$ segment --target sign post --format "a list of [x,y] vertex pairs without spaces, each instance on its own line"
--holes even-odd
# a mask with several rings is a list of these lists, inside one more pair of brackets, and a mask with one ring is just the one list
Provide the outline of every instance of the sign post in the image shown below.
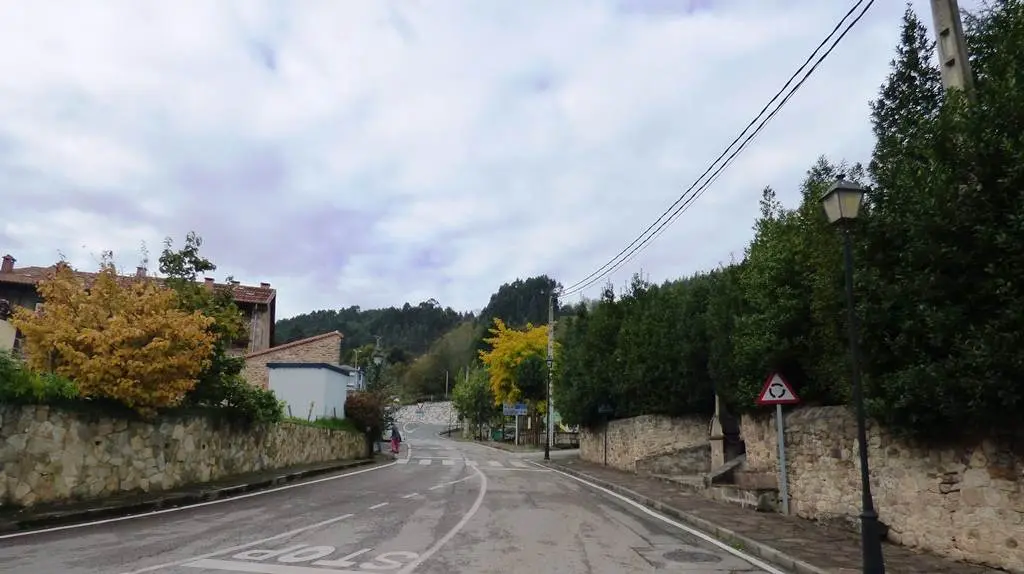
[[800,400],[789,383],[778,372],[773,372],[768,376],[762,389],[756,401],[758,405],[765,406],[775,405],[776,409],[776,418],[778,453],[780,478],[779,485],[783,514],[789,515],[788,474],[786,465],[785,446],[784,423],[782,405],[798,404]]
[[[519,442],[519,425],[520,417],[528,414],[528,405],[525,403],[519,403],[513,404],[505,403],[503,406],[503,415],[508,416],[515,417],[515,442],[518,446]],[[502,435],[504,439],[504,425]]]

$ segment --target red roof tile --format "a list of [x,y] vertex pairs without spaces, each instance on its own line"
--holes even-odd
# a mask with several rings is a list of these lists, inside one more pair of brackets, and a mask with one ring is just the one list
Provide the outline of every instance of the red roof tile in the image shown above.
[[[0,272],[0,283],[31,285],[34,286],[54,273],[56,265],[46,267],[33,266],[16,268],[9,272]],[[269,287],[236,284],[232,285],[215,283],[215,287],[232,287],[235,301],[241,303],[269,304],[276,298],[276,290]],[[90,282],[95,278],[96,273],[77,271],[73,272],[81,279]],[[159,278],[153,278],[159,281]]]

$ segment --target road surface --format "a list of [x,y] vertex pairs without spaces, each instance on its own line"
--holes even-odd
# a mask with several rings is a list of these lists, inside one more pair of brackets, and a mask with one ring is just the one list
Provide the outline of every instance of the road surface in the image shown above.
[[210,503],[148,515],[35,532],[0,536],[0,572],[12,574],[223,574],[229,572],[280,574],[394,573],[451,574],[522,573],[543,574],[662,572],[702,574],[782,572],[725,546],[716,546],[681,526],[588,484],[531,463],[540,455],[512,454],[478,445],[451,441],[436,436],[437,428],[406,423],[402,459],[384,466],[364,468]]

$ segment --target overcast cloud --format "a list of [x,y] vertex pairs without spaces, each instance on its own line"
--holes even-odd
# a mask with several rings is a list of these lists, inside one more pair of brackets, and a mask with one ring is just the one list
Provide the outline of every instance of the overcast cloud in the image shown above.
[[[675,199],[727,145],[853,3],[815,0],[528,0],[286,1],[0,0],[0,214],[0,248],[25,265],[49,265],[62,253],[76,266],[93,269],[100,251],[112,249],[121,267],[135,269],[143,241],[155,257],[165,235],[180,241],[192,229],[205,238],[204,252],[218,264],[218,280],[229,274],[249,285],[269,280],[278,290],[278,317],[354,304],[372,308],[432,298],[461,310],[479,309],[502,281],[546,273],[568,285],[582,278],[615,254]],[[619,285],[639,269],[659,282],[739,257],[750,236],[761,188],[771,184],[789,204],[798,198],[795,186],[818,155],[866,161],[872,145],[867,105],[886,75],[897,39],[903,2],[880,0],[786,108],[702,198],[646,251],[612,278]],[[913,3],[930,24],[927,1]]]

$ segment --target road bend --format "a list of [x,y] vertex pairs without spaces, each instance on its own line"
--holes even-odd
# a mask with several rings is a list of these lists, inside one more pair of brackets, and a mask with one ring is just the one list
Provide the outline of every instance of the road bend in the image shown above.
[[437,436],[438,427],[406,422],[402,457],[394,463],[344,472],[234,498],[129,518],[94,522],[63,528],[0,536],[0,572],[15,574],[61,573],[66,574],[222,574],[228,572],[279,574],[364,574],[390,572],[401,574],[572,573],[779,573],[783,572],[614,494],[538,465],[539,455],[506,452],[475,444],[453,441]]

